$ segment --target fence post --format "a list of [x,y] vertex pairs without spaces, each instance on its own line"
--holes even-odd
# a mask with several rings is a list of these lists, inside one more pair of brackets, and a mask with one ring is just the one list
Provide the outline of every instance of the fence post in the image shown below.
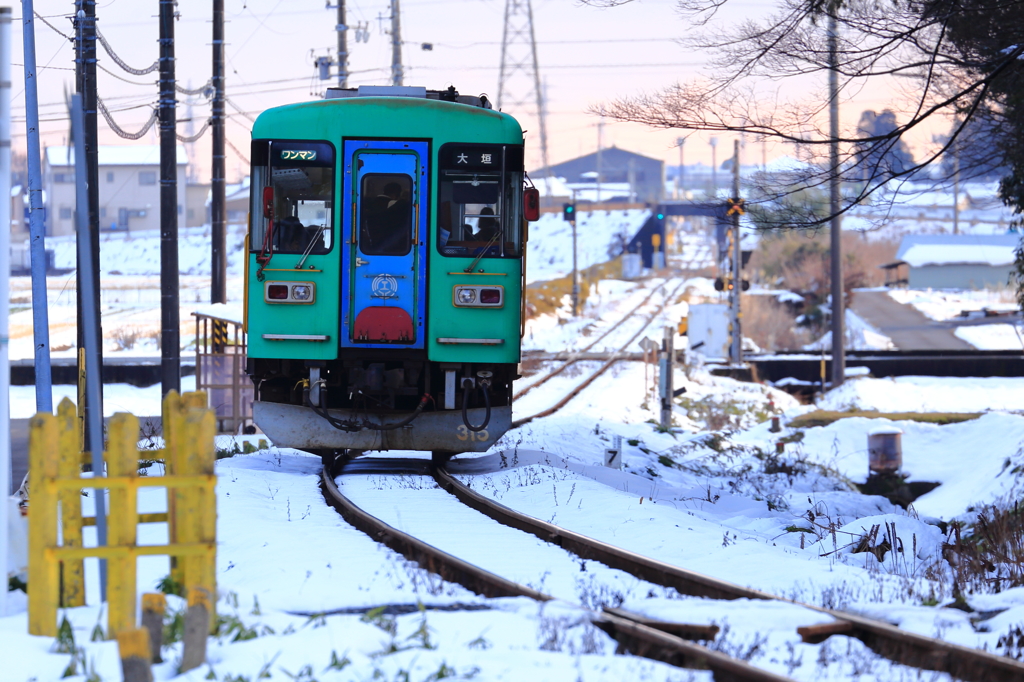
[[147,593],[142,596],[142,625],[149,633],[153,664],[163,662],[161,650],[163,638],[163,620],[166,609],[166,596],[162,593]]
[[108,604],[108,639],[115,639],[120,633],[135,629],[136,595],[136,557],[132,551],[136,544],[138,520],[137,501],[137,489],[133,481],[138,475],[138,452],[137,448],[139,428],[138,420],[135,416],[125,413],[117,413],[111,419],[109,425],[107,468],[109,478],[129,479],[129,486],[110,487],[110,511],[108,531],[108,547],[128,548],[129,553],[109,559],[107,594]]
[[[79,424],[75,405],[66,397],[59,403],[57,416],[58,432],[58,450],[59,454],[58,475],[60,479],[80,478],[82,457],[79,447]],[[60,502],[60,521],[64,547],[83,547],[83,530],[81,504],[81,491],[77,489],[61,489],[58,495]],[[66,559],[61,562],[62,587],[60,604],[64,607],[75,607],[85,605],[84,573],[84,559]]]
[[124,682],[153,682],[151,665],[150,636],[146,628],[133,628],[121,631],[117,635],[117,639],[122,668],[122,674]]
[[48,558],[46,553],[55,549],[57,542],[57,499],[50,482],[58,474],[58,460],[57,453],[58,441],[57,420],[52,414],[38,413],[30,420],[30,471],[29,476],[31,501],[29,511],[30,550],[29,555],[29,634],[52,637],[57,635],[57,611],[59,574],[58,563]]
[[[214,476],[215,454],[216,416],[213,410],[206,409],[198,410],[192,409],[186,420],[187,430],[191,437],[187,453],[187,471],[189,475],[211,476],[209,484],[193,489],[194,510],[192,535],[193,541],[212,545],[216,540],[216,497]],[[189,568],[187,575],[190,582],[188,587],[197,586],[204,588],[212,598],[208,608],[211,628],[215,622],[213,597],[216,593],[216,560],[213,551],[202,555],[187,557]]]
[[184,673],[197,667],[206,661],[207,635],[212,621],[210,593],[200,587],[194,587],[188,590],[187,610],[185,617],[183,639],[183,651],[180,672]]

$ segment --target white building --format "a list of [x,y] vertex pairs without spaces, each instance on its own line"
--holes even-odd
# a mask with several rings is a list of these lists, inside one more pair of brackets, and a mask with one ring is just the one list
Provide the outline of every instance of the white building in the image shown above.
[[[160,229],[160,156],[159,145],[129,145],[100,145],[98,149],[99,221],[101,231],[122,231],[129,232]],[[75,233],[74,215],[76,202],[74,156],[73,148],[62,146],[46,147],[44,156],[43,185],[47,199],[46,214],[47,235],[57,236]],[[177,208],[179,228],[185,227],[186,168],[188,160],[184,146],[179,144],[177,148]]]

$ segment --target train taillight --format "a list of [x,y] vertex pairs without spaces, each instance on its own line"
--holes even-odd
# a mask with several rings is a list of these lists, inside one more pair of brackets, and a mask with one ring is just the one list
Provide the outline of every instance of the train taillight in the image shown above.
[[485,288],[480,290],[480,302],[484,304],[497,304],[501,302],[501,290],[494,288]]
[[288,287],[285,285],[269,285],[267,288],[267,298],[271,300],[288,300]]

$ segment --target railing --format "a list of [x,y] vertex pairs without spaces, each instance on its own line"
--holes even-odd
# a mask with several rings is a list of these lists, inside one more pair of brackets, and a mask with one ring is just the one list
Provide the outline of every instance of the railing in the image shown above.
[[[139,425],[135,415],[116,413],[109,422],[107,450],[104,454],[107,476],[81,478],[81,464],[91,461],[91,454],[79,451],[76,407],[67,397],[59,404],[57,416],[40,412],[30,421],[29,576],[29,634],[57,636],[57,608],[85,605],[84,558],[93,557],[107,560],[108,639],[136,627],[136,560],[138,556],[169,555],[172,561],[171,579],[186,592],[197,587],[215,595],[216,541],[215,414],[206,407],[206,395],[192,392],[179,397],[173,390],[165,397],[163,408],[164,449],[138,451]],[[85,547],[82,540],[82,527],[95,524],[95,517],[82,517],[81,490],[88,488],[109,490],[108,538],[105,547]],[[137,493],[143,487],[167,488],[167,513],[138,514]],[[167,522],[169,545],[137,545],[137,524]],[[139,460],[164,460],[165,476],[138,476]],[[58,542],[58,525],[63,541]]]
[[196,318],[196,389],[208,393],[211,408],[216,412],[218,433],[238,434],[252,419],[253,385],[245,372],[246,362],[246,336],[239,322],[201,313],[192,313]]

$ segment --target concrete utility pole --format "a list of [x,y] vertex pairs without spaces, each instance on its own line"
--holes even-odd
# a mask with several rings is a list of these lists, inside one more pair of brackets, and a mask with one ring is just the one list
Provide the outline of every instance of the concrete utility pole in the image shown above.
[[159,75],[160,186],[161,330],[161,387],[163,396],[172,390],[180,392],[180,333],[177,189],[176,175],[177,163],[174,45],[174,0],[159,0]]
[[391,0],[391,29],[392,51],[392,86],[403,86],[404,71],[402,63],[401,46],[400,13],[399,0]]
[[844,327],[845,307],[843,281],[841,244],[840,189],[840,172],[838,139],[839,133],[838,70],[838,50],[837,21],[834,12],[829,15],[828,30],[828,45],[830,69],[829,73],[830,121],[830,174],[831,254],[832,338],[832,389],[840,386],[845,380],[845,334]]
[[954,193],[953,216],[953,235],[959,234],[959,202],[960,180],[959,138],[953,140],[954,176]]
[[[732,274],[732,346],[731,351],[732,359],[735,364],[742,364],[742,343],[741,310],[740,302],[742,287],[741,267],[742,263],[740,210],[736,210],[733,215],[733,235]],[[734,141],[733,172],[733,198],[737,205],[740,198],[740,143],[738,139]]]
[[211,209],[211,303],[226,303],[226,199],[225,156],[225,100],[224,67],[224,0],[213,0],[212,82],[213,92],[211,119],[212,141]]
[[[87,240],[92,260],[92,278],[91,289],[96,298],[95,305],[100,306],[100,261],[98,175],[96,10],[96,0],[76,0],[76,90],[82,97],[84,158],[87,187],[86,223],[84,233],[76,227],[77,241],[78,268],[76,273],[77,289],[77,347],[79,351],[78,376],[84,376],[81,351],[85,346],[83,293],[87,288],[82,279],[87,270],[82,262]],[[81,385],[79,393],[84,399],[79,407],[79,416],[84,427],[83,435],[88,439],[89,412],[96,409],[102,414],[102,391],[96,404],[89,403],[89,395]],[[100,360],[97,371],[102,374],[102,348],[98,348]],[[102,335],[102,324],[97,322],[101,339]]]
[[711,137],[709,141],[712,151],[711,180],[712,186],[711,197],[717,197],[717,147],[718,141],[717,137]]
[[52,413],[52,389],[48,319],[48,307],[46,276],[47,268],[47,258],[45,248],[45,220],[42,192],[37,79],[33,0],[22,0],[27,148],[27,160],[29,180],[29,214],[34,357],[36,412]]
[[[102,344],[99,321],[100,317],[98,298],[92,288],[95,279],[92,270],[93,262],[90,240],[84,240],[81,260],[83,289],[82,294],[83,308],[81,312],[85,354],[87,403],[94,406],[99,405],[102,391],[99,350]],[[76,207],[76,228],[80,232],[87,230],[89,200],[87,183],[88,165],[85,147],[86,130],[82,96],[75,94],[72,98],[71,116],[75,155]],[[103,443],[102,411],[93,408],[89,413],[85,432],[88,437],[84,445],[90,451],[94,477],[105,477]],[[105,546],[107,542],[107,528],[105,506],[105,492],[101,489],[95,489],[94,494],[97,546]],[[100,559],[100,591],[102,600],[106,599],[107,568],[106,559]]]
[[685,138],[680,137],[676,140],[679,151],[679,170],[677,176],[677,180],[676,184],[677,188],[677,195],[679,199],[685,199],[684,166],[684,152]]
[[10,233],[11,123],[10,91],[11,87],[11,30],[12,12],[10,7],[0,7],[0,196],[9,198],[0,202],[0,567],[4,583],[0,587],[0,617],[7,616],[7,575],[9,538],[8,533],[9,496],[11,491],[11,476],[12,470],[11,455],[9,391],[10,383],[9,348],[10,252]]
[[337,22],[336,27],[337,35],[338,88],[348,88],[348,63],[347,40],[347,29],[345,11],[345,0],[338,0],[337,11]]
[[572,305],[573,317],[577,317],[579,306],[579,282],[577,262],[577,232],[576,223],[577,219],[576,202],[576,190],[573,190],[572,199],[572,205],[573,209],[570,223],[572,231]]

